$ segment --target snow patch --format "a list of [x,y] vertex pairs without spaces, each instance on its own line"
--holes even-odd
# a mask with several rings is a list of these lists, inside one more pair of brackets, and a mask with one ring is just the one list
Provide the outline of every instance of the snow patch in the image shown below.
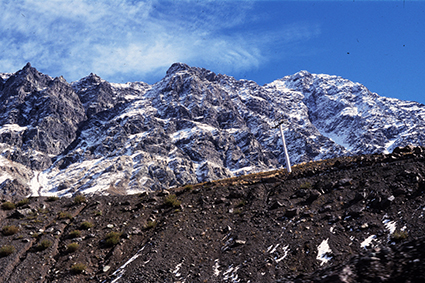
[[328,242],[329,238],[327,239],[322,241],[320,245],[318,247],[318,254],[316,258],[317,260],[321,261],[321,266],[333,258],[332,257],[328,255],[333,253],[329,246]]
[[31,190],[31,196],[40,196],[39,193],[40,187],[39,180],[39,176],[40,172],[38,171],[34,171],[34,177],[30,180],[29,184],[28,184]]
[[281,255],[278,251],[278,246],[279,248],[280,244],[275,244],[277,245],[272,245],[268,247],[267,252],[271,253],[269,254],[274,254],[274,259],[276,263],[278,263],[283,260],[283,259],[287,257],[289,250],[289,245],[283,246],[281,249],[283,253],[282,257]]
[[177,264],[175,268],[172,272],[176,277],[180,277],[181,275],[181,273],[179,271],[183,263],[183,260],[181,263]]
[[370,236],[363,241],[360,245],[360,247],[365,249],[372,244],[372,242],[376,240],[376,235],[372,235]]
[[[125,270],[126,266],[142,255],[142,251],[144,250],[145,246],[143,246],[137,253],[120,267],[111,275],[113,276],[117,276],[115,279],[111,281],[111,283],[115,283],[116,282],[122,277],[125,272]],[[106,280],[105,279],[102,283],[106,282]]]
[[[277,244],[270,252],[270,253],[274,253],[275,252],[277,248],[280,244]],[[271,247],[273,247],[272,245]]]
[[239,266],[235,267],[232,266],[234,265],[230,265],[228,269],[223,273],[223,280],[225,281],[230,280],[232,282],[240,282],[237,272],[239,268]]
[[282,247],[283,252],[283,256],[279,258],[275,258],[276,263],[278,263],[282,260],[287,257],[289,250],[289,245],[285,245],[287,246]]
[[220,267],[219,263],[219,259],[216,259],[214,262],[213,270],[214,272],[214,276],[217,277],[219,276],[220,272],[219,267]]
[[6,173],[2,173],[0,176],[0,184],[9,179],[12,180],[14,180],[14,178],[8,174]]
[[22,127],[16,124],[5,124],[1,126],[0,127],[0,134],[7,132],[12,132],[10,131],[16,132],[20,132],[24,131],[29,127]]
[[13,75],[13,73],[0,73],[0,77],[5,81]]
[[394,221],[388,220],[390,219],[385,219],[384,221],[383,219],[383,223],[385,227],[389,232],[391,234],[393,234],[395,232],[396,228],[396,222]]
[[382,221],[385,227],[389,232],[388,237],[388,241],[390,241],[391,237],[391,235],[395,232],[396,228],[396,222],[394,221],[392,221],[388,219],[385,219]]
[[357,116],[361,116],[361,114],[359,114],[357,107],[347,107],[342,111],[341,112],[341,116],[349,116],[353,117]]

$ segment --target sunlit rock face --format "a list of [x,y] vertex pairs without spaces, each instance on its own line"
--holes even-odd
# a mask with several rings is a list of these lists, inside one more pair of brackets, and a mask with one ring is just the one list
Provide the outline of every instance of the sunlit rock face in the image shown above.
[[[252,81],[240,80],[204,69],[177,63],[171,66],[163,79],[152,85],[141,82],[121,84],[110,83],[93,74],[69,84],[64,78],[53,78],[39,72],[29,64],[15,74],[0,74],[0,146],[3,171],[9,175],[3,181],[18,180],[24,193],[68,195],[76,193],[127,194],[219,179],[278,168],[285,164],[279,129],[274,126],[280,121],[285,119],[284,132],[292,164],[334,157],[370,153],[391,152],[395,147],[409,144],[420,145],[424,142],[425,106],[419,103],[381,97],[369,91],[365,86],[334,76],[312,74],[302,71],[262,86]],[[21,174],[11,168],[22,166],[29,173]]]

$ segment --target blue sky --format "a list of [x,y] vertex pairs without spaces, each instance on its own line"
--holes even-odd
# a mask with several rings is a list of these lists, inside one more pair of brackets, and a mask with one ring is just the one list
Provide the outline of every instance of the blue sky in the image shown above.
[[425,1],[351,1],[123,1],[111,1],[79,0],[67,1],[8,0],[0,2],[0,72],[15,72],[29,62],[40,71],[54,77],[62,75],[70,82],[86,76],[92,72],[111,82],[143,81],[153,83],[161,79],[172,62],[182,62],[232,76],[238,79],[249,79],[264,84],[302,70],[341,76],[364,85],[380,95],[425,103]]

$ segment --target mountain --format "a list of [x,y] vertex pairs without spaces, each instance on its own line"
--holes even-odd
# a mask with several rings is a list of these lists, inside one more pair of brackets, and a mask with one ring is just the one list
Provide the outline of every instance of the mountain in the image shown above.
[[262,86],[252,81],[240,80],[204,69],[177,63],[171,66],[163,79],[152,85],[141,82],[121,84],[110,83],[93,74],[69,84],[63,77],[52,78],[38,71],[28,63],[23,69],[13,74],[0,74],[0,190],[6,195],[72,195],[77,193],[92,194],[126,194],[163,189],[275,169],[285,164],[279,130],[274,127],[282,118],[286,121],[284,131],[292,164],[343,156],[391,152],[395,147],[409,144],[422,145],[424,140],[425,106],[419,103],[381,97],[369,91],[365,86],[334,76],[312,74],[302,71]]
[[16,283],[27,282],[286,282],[296,283],[414,282],[425,282],[425,239],[424,235],[425,191],[425,147],[395,148],[393,153],[334,158],[297,165],[290,174],[283,169],[185,186],[169,190],[129,195],[57,197],[9,197],[9,202],[2,202],[0,210],[0,282]]

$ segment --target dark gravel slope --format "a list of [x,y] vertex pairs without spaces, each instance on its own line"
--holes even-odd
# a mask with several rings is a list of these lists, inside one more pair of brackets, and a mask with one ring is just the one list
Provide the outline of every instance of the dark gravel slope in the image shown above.
[[[80,201],[76,198],[34,198],[19,203],[20,207],[10,210],[0,209],[0,247],[13,246],[13,252],[7,255],[6,248],[0,258],[0,282],[276,282],[424,282],[424,231],[425,149],[420,147],[397,148],[393,154],[337,158],[298,165],[290,175],[282,170],[187,186],[157,193],[125,196],[92,196]],[[15,225],[18,229],[13,235],[5,235]],[[21,199],[7,199],[17,204]],[[76,263],[84,265],[78,270]]]

